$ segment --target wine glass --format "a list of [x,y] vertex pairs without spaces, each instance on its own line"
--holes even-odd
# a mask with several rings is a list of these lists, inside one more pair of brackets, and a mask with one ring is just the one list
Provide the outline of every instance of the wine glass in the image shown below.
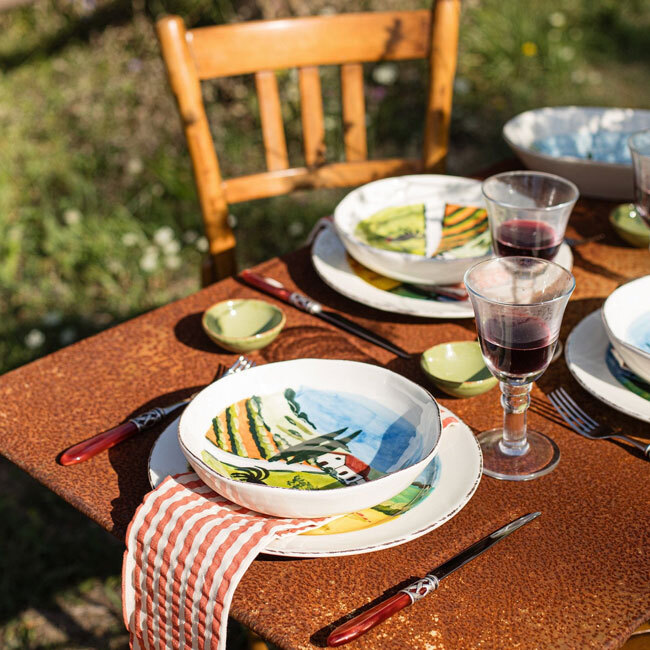
[[650,227],[650,129],[631,135],[628,140],[628,145],[631,151],[634,173],[634,195],[635,199],[634,204],[636,214]]
[[482,191],[486,201],[494,251],[497,256],[528,256],[550,260],[554,259],[563,240],[568,219],[579,195],[578,189],[574,183],[554,174],[530,171],[515,171],[501,173],[487,178],[482,184]]
[[521,481],[536,478],[551,471],[559,460],[560,452],[556,444],[542,433],[527,430],[526,417],[532,383],[542,375],[552,359],[564,311],[569,298],[575,287],[575,281],[572,274],[554,262],[532,257],[513,256],[509,257],[496,257],[477,263],[466,272],[464,279],[474,310],[482,354],[489,369],[499,380],[502,393],[501,401],[504,411],[503,427],[483,432],[477,436],[483,452],[484,473],[495,478]]

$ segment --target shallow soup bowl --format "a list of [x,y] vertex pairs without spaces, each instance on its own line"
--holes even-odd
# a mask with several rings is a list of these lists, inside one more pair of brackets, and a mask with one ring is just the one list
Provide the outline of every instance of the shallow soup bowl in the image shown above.
[[402,376],[378,366],[350,361],[303,359],[269,364],[225,377],[201,391],[184,411],[179,424],[179,442],[185,456],[202,480],[217,492],[234,502],[259,512],[282,517],[322,517],[360,510],[380,503],[405,489],[432,460],[437,453],[441,430],[439,407],[432,396],[424,389]]
[[630,370],[646,382],[650,382],[650,274],[622,285],[611,294],[605,302],[601,313],[604,326],[611,343]]

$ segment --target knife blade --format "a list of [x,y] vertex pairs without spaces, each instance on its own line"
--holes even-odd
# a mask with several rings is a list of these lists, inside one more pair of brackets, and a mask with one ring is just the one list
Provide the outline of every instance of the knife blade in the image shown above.
[[523,516],[498,529],[465,549],[434,569],[424,577],[414,582],[379,604],[344,623],[331,632],[327,639],[327,645],[334,647],[345,644],[357,638],[394,614],[437,589],[440,581],[480,555],[496,543],[524,525],[538,517],[542,512],[534,512]]
[[245,283],[277,298],[303,311],[319,318],[393,353],[402,358],[408,359],[412,356],[406,351],[377,334],[363,327],[339,314],[330,311],[326,311],[320,303],[300,293],[291,291],[279,282],[244,269],[239,276]]

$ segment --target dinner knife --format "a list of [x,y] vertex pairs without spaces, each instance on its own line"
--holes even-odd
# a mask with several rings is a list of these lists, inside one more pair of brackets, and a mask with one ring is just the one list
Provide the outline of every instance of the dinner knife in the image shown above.
[[300,293],[291,291],[278,281],[244,269],[239,275],[244,282],[293,306],[303,311],[311,314],[359,337],[385,349],[402,358],[408,359],[412,356],[407,352],[379,335],[336,313],[324,310],[323,305]]
[[331,632],[327,639],[328,646],[336,647],[347,643],[357,638],[397,612],[434,591],[438,586],[440,581],[484,552],[496,543],[527,523],[539,516],[542,512],[533,512],[519,518],[500,528],[462,551],[433,570],[424,577],[412,583],[392,596],[377,605],[346,622]]

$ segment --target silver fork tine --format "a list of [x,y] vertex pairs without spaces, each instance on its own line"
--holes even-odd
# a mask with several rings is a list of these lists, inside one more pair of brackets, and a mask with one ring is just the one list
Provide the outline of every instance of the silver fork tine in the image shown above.
[[585,433],[582,429],[582,424],[568,408],[565,404],[559,391],[556,390],[551,392],[548,396],[551,402],[563,418],[569,425],[572,428],[579,433]]
[[581,409],[577,403],[570,396],[562,386],[559,390],[562,394],[566,401],[568,403],[572,406],[575,412],[578,413],[587,424],[591,425],[591,428],[595,428],[599,426],[598,422],[597,422]]

